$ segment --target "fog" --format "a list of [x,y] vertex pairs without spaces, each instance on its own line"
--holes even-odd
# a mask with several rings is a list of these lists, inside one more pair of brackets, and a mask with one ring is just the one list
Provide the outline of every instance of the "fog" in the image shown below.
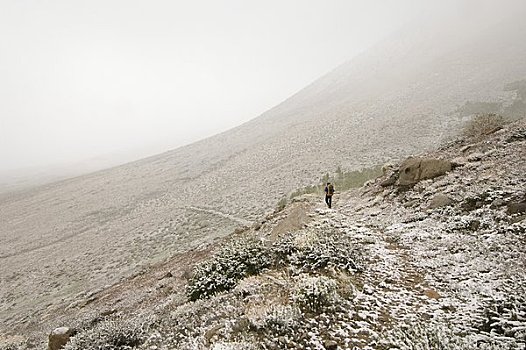
[[[350,59],[401,28],[431,16],[486,16],[521,5],[523,1],[425,1],[417,0],[307,1],[303,0],[275,1],[133,1],[127,0],[95,1],[45,1],[3,0],[0,4],[0,172],[27,168],[36,169],[59,165],[98,164],[102,167],[169,150],[228,129],[251,119],[277,104],[338,65]],[[96,163],[100,156],[110,161]]]

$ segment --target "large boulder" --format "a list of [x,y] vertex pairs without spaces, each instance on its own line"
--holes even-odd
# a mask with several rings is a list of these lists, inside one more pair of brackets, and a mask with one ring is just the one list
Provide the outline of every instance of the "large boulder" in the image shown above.
[[49,336],[48,347],[49,350],[58,350],[63,348],[68,342],[70,338],[74,333],[75,332],[71,329],[67,327],[60,327],[55,329],[51,332]]
[[399,179],[398,184],[401,186],[411,186],[422,180],[434,178],[445,174],[452,169],[452,164],[450,161],[430,158],[424,158],[419,157],[415,158],[408,158],[400,165],[399,174]]

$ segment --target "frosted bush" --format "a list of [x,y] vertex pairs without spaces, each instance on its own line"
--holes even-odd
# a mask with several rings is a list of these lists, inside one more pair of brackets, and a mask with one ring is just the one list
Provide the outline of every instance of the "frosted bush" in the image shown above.
[[0,343],[0,350],[19,350],[24,348],[21,342],[15,342],[13,343]]
[[248,343],[242,342],[244,343],[234,342],[236,343],[230,342],[217,342],[212,345],[211,350],[257,350],[256,346]]
[[336,281],[330,278],[323,276],[313,277],[304,275],[299,277],[291,296],[294,303],[306,311],[315,312],[320,312],[326,307],[335,304],[338,298]]
[[273,250],[276,256],[276,262],[280,264],[290,264],[306,272],[312,271],[320,269],[331,268],[348,271],[361,271],[362,267],[360,255],[350,241],[348,237],[339,233],[323,233],[319,234],[311,232],[304,232],[295,237],[287,236],[273,246]]
[[505,118],[500,115],[493,113],[486,114],[479,114],[474,117],[465,125],[463,132],[465,136],[474,137],[479,137],[490,133],[503,127],[506,123]]
[[252,327],[261,331],[265,331],[274,335],[283,335],[292,330],[298,323],[298,321],[301,316],[300,310],[296,307],[291,305],[273,304],[269,305],[262,305],[256,308],[252,308],[247,315],[249,321]]
[[234,290],[234,294],[235,293],[244,297],[246,296],[258,294],[261,290],[261,282],[258,278],[254,276],[250,276],[240,281],[237,285]]
[[187,288],[187,294],[190,300],[195,300],[213,295],[217,293],[230,290],[235,287],[238,281],[248,276],[257,274],[272,265],[272,256],[268,250],[261,241],[254,238],[245,237],[228,244],[224,247],[210,259],[200,264],[195,268],[193,276],[190,279]]
[[413,324],[415,325],[403,325],[389,332],[386,338],[382,343],[384,344],[386,349],[395,350],[517,350],[521,349],[519,344],[512,341],[504,342],[497,339],[485,339],[476,335],[464,337],[456,335],[449,329],[435,325],[426,325],[428,326]]
[[130,319],[124,319],[106,320],[87,330],[81,331],[66,345],[65,350],[110,350],[115,349],[122,350],[135,348],[142,344],[146,341],[149,328],[153,321],[149,318],[144,318],[137,317]]

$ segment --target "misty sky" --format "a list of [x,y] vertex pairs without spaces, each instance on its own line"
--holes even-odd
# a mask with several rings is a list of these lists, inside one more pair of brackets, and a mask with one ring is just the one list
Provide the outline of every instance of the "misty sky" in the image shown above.
[[0,0],[0,172],[11,169],[66,163],[118,152],[127,154],[127,160],[164,151],[227,129],[253,118],[282,101],[309,83],[387,36],[395,30],[436,10],[463,11],[463,6],[483,3],[478,1],[367,0],[315,1],[298,0],[146,1],[123,0],[57,1]]

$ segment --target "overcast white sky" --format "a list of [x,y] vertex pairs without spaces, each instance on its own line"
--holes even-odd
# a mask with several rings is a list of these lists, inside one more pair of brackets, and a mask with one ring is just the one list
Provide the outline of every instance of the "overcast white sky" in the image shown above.
[[[255,117],[288,97],[306,85],[385,37],[399,27],[431,11],[445,1],[399,0],[271,0],[259,1],[237,0],[208,1],[66,0],[0,0],[0,171],[77,161],[100,155],[124,152],[136,158],[170,149],[230,128]],[[447,0],[445,9],[458,7],[459,1]],[[472,0],[471,5],[480,3]]]

